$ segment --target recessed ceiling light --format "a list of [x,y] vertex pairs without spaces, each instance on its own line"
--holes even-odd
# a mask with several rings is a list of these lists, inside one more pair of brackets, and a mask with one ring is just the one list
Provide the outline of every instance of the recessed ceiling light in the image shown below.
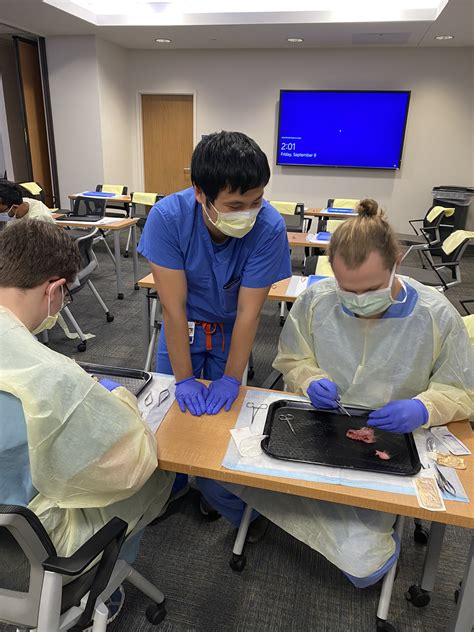
[[286,40],[290,43],[301,43],[305,40],[303,38],[291,37]]
[[452,35],[438,35],[437,37],[436,35],[434,39],[439,40],[450,40],[454,39],[454,36]]
[[167,44],[172,42],[172,40],[167,38],[156,38],[155,41],[157,43],[165,43]]

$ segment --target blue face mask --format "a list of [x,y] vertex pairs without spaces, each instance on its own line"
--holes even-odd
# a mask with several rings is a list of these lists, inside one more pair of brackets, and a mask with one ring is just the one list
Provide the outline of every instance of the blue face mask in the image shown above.
[[392,298],[391,294],[393,281],[395,276],[396,263],[392,270],[388,286],[377,290],[370,291],[360,294],[340,289],[336,281],[336,292],[342,304],[350,311],[360,316],[367,317],[383,313],[393,304],[406,302],[406,294],[402,302]]

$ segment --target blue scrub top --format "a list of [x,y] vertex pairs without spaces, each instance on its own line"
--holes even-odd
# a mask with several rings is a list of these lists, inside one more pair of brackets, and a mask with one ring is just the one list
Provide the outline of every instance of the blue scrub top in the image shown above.
[[161,199],[150,211],[139,245],[139,252],[151,262],[166,268],[185,271],[188,286],[187,307],[187,319],[211,322],[235,322],[239,287],[258,288],[267,287],[278,281],[291,276],[291,266],[289,248],[285,224],[281,215],[265,200],[252,230],[242,238],[228,238],[224,244],[218,245],[213,242],[204,221],[201,204],[196,201],[194,189],[190,188]]

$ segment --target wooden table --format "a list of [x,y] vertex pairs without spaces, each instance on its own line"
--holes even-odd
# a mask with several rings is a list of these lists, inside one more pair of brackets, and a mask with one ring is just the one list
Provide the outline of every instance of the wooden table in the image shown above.
[[[474,529],[474,514],[472,500],[474,496],[474,455],[465,457],[467,469],[458,471],[459,477],[471,502],[465,503],[445,500],[446,512],[429,512],[419,507],[415,496],[278,477],[225,469],[221,466],[230,438],[229,430],[235,426],[247,389],[242,387],[240,394],[229,413],[222,412],[214,416],[193,417],[189,412],[182,413],[175,401],[156,434],[158,448],[159,466],[166,470],[264,489],[342,504],[434,521],[424,576],[428,565],[431,575],[426,577],[425,589],[429,590],[434,582],[433,565],[438,551],[433,548],[432,539],[441,546],[440,535],[447,524],[470,529]],[[471,615],[474,590],[474,536],[464,576],[464,593],[458,604],[456,622],[451,629],[457,632],[468,632],[471,627],[462,627]],[[457,436],[474,452],[474,434],[468,422],[450,423],[450,430]]]
[[328,219],[350,219],[358,216],[358,214],[348,209],[347,213],[339,212],[332,212],[325,208],[324,209],[318,208],[310,208],[305,210],[304,214],[306,218],[310,220],[318,217],[318,231],[324,230]]
[[325,250],[329,246],[329,241],[319,241],[313,242],[307,241],[307,237],[309,233],[287,232],[288,240],[290,248],[298,247],[313,248],[319,248]]
[[290,282],[292,277],[290,277],[277,282],[272,285],[268,294],[267,299],[271,301],[275,301],[280,302],[280,301],[289,302],[294,302],[297,297],[289,296],[288,297],[286,293]]
[[138,264],[137,241],[136,226],[138,218],[118,218],[113,223],[101,224],[98,222],[61,221],[56,224],[65,227],[87,229],[92,229],[96,228],[102,231],[108,230],[112,231],[114,239],[114,254],[112,255],[114,262],[116,274],[117,288],[117,296],[119,300],[124,298],[124,291],[121,267],[120,232],[127,229],[131,230],[133,246],[133,259],[134,287],[138,290]]

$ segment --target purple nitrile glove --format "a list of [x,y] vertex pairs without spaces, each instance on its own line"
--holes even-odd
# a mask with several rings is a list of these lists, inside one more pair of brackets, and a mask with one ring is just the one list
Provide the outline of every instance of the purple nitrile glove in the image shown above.
[[208,397],[208,390],[206,386],[198,381],[194,376],[176,382],[176,387],[175,396],[181,411],[184,412],[188,409],[192,415],[199,416],[206,412],[206,401]]
[[429,417],[429,413],[423,402],[417,399],[409,399],[407,400],[398,400],[390,402],[381,408],[370,413],[368,420],[368,426],[391,432],[400,433],[409,433],[427,422]]
[[311,382],[307,390],[307,394],[310,399],[313,406],[320,409],[334,409],[338,407],[337,402],[339,398],[338,391],[336,384],[328,379],[324,378]]
[[106,388],[110,392],[123,385],[107,378],[104,378],[99,380],[99,384],[100,384]]
[[206,413],[212,415],[217,414],[225,405],[225,412],[229,411],[232,405],[239,393],[241,382],[233,377],[224,376],[212,382],[209,387],[209,395],[206,404]]

